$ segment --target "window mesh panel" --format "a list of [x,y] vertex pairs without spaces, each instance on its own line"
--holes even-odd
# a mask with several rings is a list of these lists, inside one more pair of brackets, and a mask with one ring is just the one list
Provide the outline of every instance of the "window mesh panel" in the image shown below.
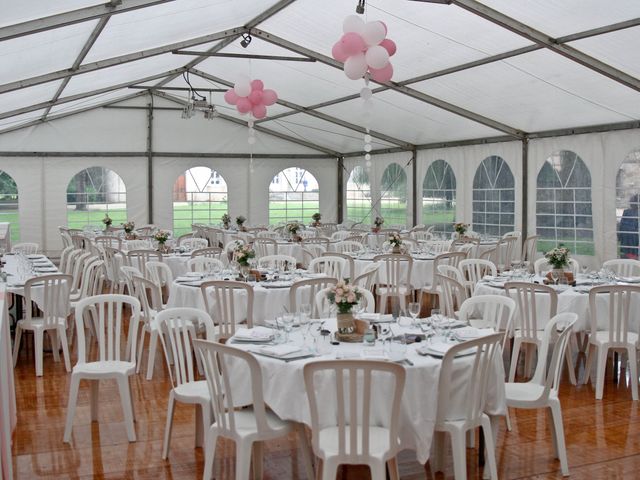
[[436,233],[447,234],[452,231],[456,213],[456,180],[455,175],[449,164],[443,160],[437,160],[429,166],[423,181],[422,198],[422,223],[428,226],[435,226],[434,230]]
[[385,226],[399,225],[406,226],[407,218],[407,176],[403,168],[396,163],[391,163],[382,174],[381,187],[380,214],[385,220]]
[[347,219],[357,223],[361,223],[370,224],[372,220],[371,215],[372,206],[371,197],[371,191],[369,177],[365,169],[360,166],[356,166],[352,171],[348,179],[346,191]]
[[5,172],[0,170],[0,222],[9,222],[11,230],[11,241],[15,243],[19,241],[20,237],[19,210],[18,207],[18,189],[15,181],[10,175]]
[[616,225],[618,245],[618,256],[621,258],[627,258],[638,259],[639,255],[639,220],[640,198],[640,149],[631,153],[626,157],[617,174],[616,181]]
[[473,185],[472,220],[472,229],[482,235],[499,236],[514,229],[515,195],[515,182],[512,172],[504,160],[498,156],[490,156],[483,160],[475,173]]
[[319,186],[315,177],[303,168],[292,167],[279,172],[273,179],[269,188],[269,223],[274,224],[284,222],[297,221],[305,223],[312,223],[311,215],[319,211]]

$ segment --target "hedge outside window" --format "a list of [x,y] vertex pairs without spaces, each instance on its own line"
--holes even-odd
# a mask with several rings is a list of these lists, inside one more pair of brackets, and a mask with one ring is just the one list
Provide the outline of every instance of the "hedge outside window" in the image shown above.
[[640,149],[631,153],[626,157],[617,174],[616,183],[616,226],[618,245],[619,245],[618,256],[622,258],[638,259],[639,255],[640,233],[639,221],[640,195]]
[[[513,175],[507,163],[500,156],[491,156],[484,159],[476,171],[473,182],[472,229],[482,235],[493,236],[501,236],[505,233],[514,230],[515,194],[515,183]],[[462,222],[466,219],[458,219]]]
[[422,223],[428,226],[435,226],[434,231],[437,233],[450,233],[453,229],[453,224],[456,219],[456,180],[455,175],[449,164],[443,160],[436,160],[428,168],[423,181],[422,200]]
[[347,219],[357,223],[370,224],[372,220],[371,215],[372,208],[371,197],[371,191],[369,177],[365,169],[360,166],[356,166],[352,171],[347,182],[346,191]]
[[305,223],[312,223],[311,215],[319,211],[319,186],[315,177],[303,168],[292,167],[281,171],[273,179],[269,188],[269,223],[274,224],[296,220]]
[[18,189],[15,181],[10,175],[5,172],[0,170],[0,222],[9,222],[11,231],[11,241],[14,243],[19,241],[20,237],[19,210],[18,207]]
[[536,201],[536,232],[539,236],[538,245],[538,250],[544,252],[561,244],[569,248],[572,253],[583,255],[594,255],[592,214],[591,177],[588,168],[579,156],[575,152],[563,150],[553,154],[546,161],[540,170],[537,178]]
[[380,214],[385,220],[385,227],[391,227],[395,225],[402,226],[406,226],[407,220],[407,176],[403,168],[396,163],[391,163],[385,170],[382,177],[381,184]]
[[124,182],[116,172],[104,167],[90,167],[76,174],[69,183],[67,189],[67,224],[70,229],[82,229],[86,227],[103,228],[102,220],[107,213],[115,226],[127,221],[126,188]]
[[228,194],[226,181],[219,173],[208,167],[200,166],[191,168],[177,178],[173,188],[173,225],[174,235],[178,236],[192,231],[192,224],[220,225],[222,215],[228,212]]

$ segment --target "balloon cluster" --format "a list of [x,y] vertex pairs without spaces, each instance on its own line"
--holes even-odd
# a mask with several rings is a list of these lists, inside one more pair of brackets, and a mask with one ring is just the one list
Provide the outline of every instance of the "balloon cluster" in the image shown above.
[[350,15],[343,21],[343,37],[332,47],[332,56],[336,60],[344,63],[344,72],[349,79],[356,80],[362,77],[368,72],[373,80],[379,82],[387,82],[393,77],[393,68],[388,59],[396,53],[396,44],[390,39],[386,38],[387,28],[383,21],[374,21],[366,23],[357,15]]
[[268,89],[264,89],[264,83],[258,79],[252,80],[247,76],[243,76],[237,80],[233,87],[225,93],[224,98],[227,103],[236,106],[237,111],[241,114],[251,113],[254,118],[259,119],[265,118],[267,113],[266,107],[275,104],[278,98],[277,94],[274,90]]

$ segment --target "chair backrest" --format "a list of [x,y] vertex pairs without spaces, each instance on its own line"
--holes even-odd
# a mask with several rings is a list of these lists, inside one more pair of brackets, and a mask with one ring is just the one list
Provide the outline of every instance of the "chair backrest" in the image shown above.
[[209,247],[205,248],[197,249],[191,252],[191,257],[194,258],[200,256],[208,257],[211,258],[215,258],[224,261],[225,258],[223,254],[223,249],[219,247]]
[[119,283],[121,276],[120,266],[127,265],[128,259],[125,253],[121,250],[110,247],[103,247],[102,257],[105,262],[105,267],[107,272],[107,276],[113,283]]
[[[78,351],[77,364],[87,364],[85,336],[85,319],[91,322],[96,333],[98,346],[98,361],[119,361],[125,356],[125,347],[127,335],[123,335],[124,326],[123,315],[125,304],[130,307],[131,314],[129,322],[129,329],[132,333],[140,318],[140,302],[135,298],[128,295],[102,294],[81,299],[76,306],[75,313]],[[131,351],[136,352],[136,335],[131,335]],[[135,355],[132,355],[130,362],[135,362]]]
[[318,291],[326,289],[331,285],[335,285],[338,281],[337,279],[328,277],[318,278],[302,280],[297,282],[294,282],[290,289],[289,296],[289,300],[290,312],[296,312],[299,305],[308,304],[312,306],[312,318],[319,318],[319,312],[315,303],[316,295]]
[[[353,241],[358,242],[364,245],[366,242],[367,234],[363,234],[365,235],[351,235],[347,237],[346,237],[341,241]],[[352,234],[354,232],[348,232]]]
[[156,313],[163,310],[162,297],[162,293],[160,287],[150,280],[141,276],[134,275],[132,279],[134,290],[134,295],[140,303],[142,317],[145,322],[149,322],[155,317]]
[[98,245],[105,247],[117,248],[118,250],[122,250],[122,240],[118,237],[111,235],[106,235],[104,236],[99,236],[95,237],[94,242],[97,246]]
[[519,238],[522,236],[522,232],[520,231],[511,231],[504,233],[502,236],[502,238],[513,237]]
[[161,253],[154,250],[145,249],[143,250],[133,250],[128,252],[127,255],[130,265],[138,268],[142,272],[143,276],[147,277],[147,273],[146,264],[149,261],[163,261],[163,256]]
[[173,274],[171,268],[165,263],[157,261],[150,261],[146,263],[147,268],[148,278],[161,288],[164,287],[170,288],[172,284],[173,280]]
[[63,245],[64,249],[70,246],[73,246],[71,236],[69,232],[69,229],[65,227],[59,226],[58,228],[60,232],[61,238]]
[[69,259],[69,257],[74,248],[72,245],[67,245],[61,252],[59,264],[59,268],[60,272],[65,273],[71,273],[66,270]]
[[348,240],[338,241],[334,246],[334,250],[338,253],[354,253],[363,252],[364,248],[361,242],[354,241]]
[[346,230],[340,230],[333,233],[332,232],[330,239],[336,241],[342,241],[346,239],[347,237],[351,236],[351,232]]
[[427,252],[431,254],[436,255],[446,252],[448,252],[451,246],[451,240],[429,240],[420,243]]
[[[507,295],[515,298],[518,311],[519,325],[521,336],[531,339],[537,339],[537,332],[540,324],[544,324],[550,319],[556,315],[557,311],[558,296],[556,291],[552,288],[545,285],[526,282],[507,282],[504,286]],[[549,295],[547,312],[539,310],[537,298],[543,295]]]
[[537,235],[532,235],[525,238],[523,244],[522,248],[521,261],[527,261],[532,262],[535,258],[537,250],[537,243],[539,236]]
[[274,231],[270,231],[266,230],[268,231],[261,231],[257,233],[256,238],[256,239],[261,238],[265,238],[277,240],[279,237],[280,239],[280,234]]
[[494,276],[498,273],[495,264],[488,260],[471,258],[473,259],[464,259],[460,261],[459,268],[468,285],[469,285],[472,293],[479,281],[486,275],[490,275]]
[[207,313],[200,309],[185,307],[180,307],[163,310],[157,314],[156,319],[161,335],[159,336],[165,353],[165,358],[171,381],[174,388],[186,383],[195,382],[197,378],[194,367],[194,356],[195,350],[193,344],[200,326],[204,326],[207,340],[215,340],[214,325],[212,319]]
[[[438,406],[436,418],[436,425],[441,424],[448,420],[459,420],[464,421],[466,425],[478,425],[485,409],[488,393],[492,386],[491,377],[495,374],[496,356],[500,354],[500,348],[503,338],[503,334],[497,333],[455,345],[450,348],[443,357],[440,373],[438,391]],[[467,350],[473,350],[472,361],[469,372],[464,374],[466,381],[466,392],[460,392],[456,391],[455,395],[464,400],[461,411],[455,411],[455,402],[451,402],[452,388],[459,388],[460,382],[454,379],[454,367],[456,355]],[[460,375],[460,371],[456,371],[455,375]]]
[[434,260],[433,265],[433,278],[431,282],[431,289],[433,290],[437,288],[439,284],[436,276],[439,272],[438,267],[442,265],[447,265],[452,266],[457,268],[461,260],[465,259],[467,256],[467,252],[445,252],[437,255]]
[[412,230],[410,233],[411,237],[415,240],[419,242],[424,241],[428,241],[432,240],[433,236],[433,234],[425,230]]
[[[392,458],[400,448],[398,439],[401,401],[405,383],[405,369],[397,364],[379,361],[357,360],[329,360],[325,361],[307,363],[303,370],[311,417],[312,445],[316,454],[322,457],[323,449],[319,446],[323,430],[328,428],[336,430],[337,451],[338,463],[369,463],[369,458]],[[387,451],[382,452],[372,449],[372,427],[382,427],[388,429],[388,437],[385,441],[376,439],[376,443],[381,442],[388,445]],[[373,398],[376,404],[385,403],[380,408],[371,406]]]
[[321,245],[325,250],[326,251],[329,249],[330,239],[326,237],[313,237],[311,238],[303,238],[302,243],[303,246],[314,245]]
[[127,240],[126,242],[126,246],[128,250],[128,251],[141,250],[146,250],[151,248],[151,243],[149,240],[143,239],[137,239],[133,240]]
[[134,295],[135,287],[134,289],[133,278],[135,276],[143,276],[141,271],[137,267],[127,266],[129,265],[120,266],[120,273],[121,273],[128,291],[130,295]]
[[[620,285],[606,285],[592,288],[589,292],[589,299],[591,318],[591,331],[593,335],[598,329],[598,325],[607,325],[605,329],[608,333],[608,337],[607,341],[611,347],[620,346],[626,346],[628,339],[628,333],[631,327],[633,332],[634,331],[630,324],[631,316],[636,314],[630,310],[632,297],[636,294],[640,294],[640,286]],[[600,317],[607,321],[599,321]]]
[[314,258],[310,263],[308,269],[309,270],[316,273],[323,273],[329,277],[338,279],[342,279],[347,269],[346,259],[336,256],[321,256],[323,257]]
[[18,243],[14,245],[11,250],[14,253],[21,253],[26,255],[37,254],[39,247],[39,243],[34,243],[24,242],[22,243]]
[[192,272],[207,272],[216,267],[221,270],[225,268],[224,263],[219,259],[201,256],[190,258],[187,262],[187,269]]
[[200,236],[207,239],[209,247],[219,247],[223,245],[224,239],[224,231],[220,229],[216,228],[208,227],[203,227],[199,230],[202,232]]
[[92,256],[91,252],[85,250],[77,249],[71,253],[70,262],[71,274],[73,277],[73,281],[71,287],[71,293],[76,294],[79,290],[81,285],[82,275],[86,263]]
[[377,281],[378,273],[382,263],[372,262],[366,266],[362,271],[352,282],[354,285],[359,287],[359,288],[373,292],[373,289]]
[[[537,400],[541,400],[549,397],[550,392],[554,392],[557,394],[560,383],[563,361],[572,330],[578,318],[577,313],[566,312],[554,316],[545,327],[534,374],[530,382],[536,384],[545,386]],[[547,363],[549,348],[553,348],[551,358]],[[562,332],[558,335],[559,329]]]
[[603,268],[614,271],[617,276],[624,277],[640,277],[640,261],[631,259],[614,259],[603,262]]
[[352,256],[345,253],[331,252],[323,252],[321,257],[331,256],[332,257],[339,257],[345,259],[345,268],[342,273],[343,278],[353,279],[355,268],[354,259]]
[[[468,323],[470,319],[481,320],[483,324],[494,329],[497,332],[505,332],[504,340],[506,341],[512,336],[513,326],[513,319],[516,309],[516,303],[512,298],[501,295],[482,295],[468,298],[461,304],[458,314],[458,319]],[[503,350],[505,345],[503,343]]]
[[438,265],[437,270],[438,274],[452,278],[460,283],[460,284],[465,285],[465,280],[459,268],[454,266],[444,264],[446,265]]
[[[317,318],[328,318],[333,315],[331,305],[327,296],[332,287],[330,287],[317,291],[315,295],[314,306],[314,311],[317,311]],[[364,289],[358,288],[361,295],[360,301],[364,307],[364,311],[367,313],[371,313],[375,312],[375,299],[372,292]]]
[[102,293],[101,289],[103,282],[105,270],[105,262],[98,257],[92,256],[85,261],[77,294],[73,297],[82,298]]
[[24,289],[27,308],[25,308],[25,319],[29,322],[32,318],[32,313],[31,302],[33,298],[32,288],[43,289],[42,294],[42,300],[39,304],[42,314],[43,323],[45,327],[58,326],[60,318],[65,319],[69,315],[70,307],[70,291],[73,278],[71,275],[63,274],[53,274],[32,278],[26,281]]
[[[257,436],[263,438],[272,431],[267,421],[263,390],[262,371],[259,364],[252,354],[237,348],[206,340],[193,340],[197,352],[200,356],[204,369],[211,400],[216,426],[221,436],[232,437],[236,436],[239,427],[237,417],[240,411],[235,408],[234,393],[240,383],[249,382],[252,398],[252,404]],[[230,370],[232,366],[234,371],[248,372],[241,377],[231,374]],[[243,424],[246,419],[243,415]],[[246,427],[251,429],[252,425]]]
[[270,255],[278,255],[278,244],[276,240],[271,238],[263,238],[259,237],[254,240],[253,244],[253,248],[255,252],[257,258],[258,258]]
[[440,310],[446,317],[453,318],[457,318],[456,312],[467,298],[467,294],[465,286],[455,279],[450,277],[439,274],[435,274],[435,279],[437,283],[441,288],[441,292],[439,296],[440,300]]
[[486,250],[482,252],[478,255],[478,258],[481,259],[490,261],[495,264],[497,264],[497,257],[498,251],[497,247],[493,247]]
[[[236,328],[236,323],[241,323],[235,319],[240,315],[240,319],[242,319],[242,311],[246,307],[246,315],[243,316],[246,321],[247,328],[253,328],[253,314],[254,292],[253,287],[243,282],[219,280],[221,281],[210,281],[202,283],[200,287],[206,310],[219,325],[219,338],[223,339],[227,339],[234,335]],[[236,299],[236,295],[245,295],[247,298],[240,298]]]
[[519,237],[511,236],[506,236],[500,239],[496,247],[496,265],[504,265],[507,269],[511,264],[514,258],[514,254],[518,248]]
[[186,238],[182,239],[178,246],[183,247],[190,251],[202,248],[207,248],[209,245],[208,239],[204,238],[190,237],[192,238]]
[[386,288],[389,296],[399,296],[401,293],[400,288],[411,286],[411,276],[413,264],[413,260],[411,256],[402,254],[384,254],[375,256],[373,261],[381,264],[379,272],[383,272],[381,276],[386,280],[382,281],[379,277],[379,284]]
[[268,255],[262,257],[258,259],[257,264],[258,268],[265,268],[283,270],[291,270],[295,269],[297,263],[295,257],[287,255]]

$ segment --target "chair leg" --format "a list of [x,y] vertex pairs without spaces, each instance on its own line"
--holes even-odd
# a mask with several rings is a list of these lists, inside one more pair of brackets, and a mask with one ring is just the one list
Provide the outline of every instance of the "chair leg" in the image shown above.
[[124,416],[125,425],[129,442],[136,442],[136,437],[133,420],[133,416],[131,395],[129,381],[127,377],[123,376],[117,379]]
[[158,330],[152,330],[150,336],[150,341],[148,357],[148,361],[146,379],[151,380],[153,376],[153,373],[158,340]]
[[509,374],[509,382],[513,383],[515,380],[515,378],[521,345],[521,341],[518,337],[514,341],[510,367]]
[[330,458],[324,461],[322,465],[322,480],[335,480],[337,475],[338,466],[339,466],[335,459]]
[[456,480],[466,480],[467,477],[466,472],[466,457],[465,432],[455,430],[451,432],[451,439],[454,467],[454,476]]
[[433,475],[437,472],[442,472],[444,467],[443,464],[444,464],[443,460],[445,455],[445,450],[446,446],[445,439],[445,432],[434,432],[433,445],[433,454],[430,461],[431,468]]
[[70,443],[71,434],[76,407],[80,381],[80,378],[77,376],[72,374],[68,402],[67,411],[67,415],[63,440],[66,443]]
[[235,475],[236,480],[250,480],[250,472],[252,452],[253,442],[248,442],[244,443],[240,442],[236,442],[236,452]]
[[552,433],[555,439],[556,449],[556,455],[560,461],[562,474],[564,476],[569,476],[568,462],[566,452],[563,424],[560,401],[556,399],[554,400],[550,400],[550,407],[553,423],[553,431]]
[[298,437],[301,448],[301,452],[307,478],[311,480],[314,476],[313,455],[303,423],[298,423],[295,427]]
[[71,371],[70,362],[69,351],[69,347],[67,341],[66,332],[64,326],[59,326],[57,330],[57,335],[62,347],[63,355],[66,371],[69,372]]
[[44,331],[40,329],[36,329],[34,332],[34,340],[35,344],[34,346],[35,364],[36,376],[43,376],[43,341]]
[[532,344],[530,343],[525,346],[526,351],[525,352],[525,364],[524,369],[526,378],[530,378],[532,377],[535,366],[533,359],[535,354],[537,350],[537,345]]
[[637,358],[635,346],[627,348],[628,354],[629,370],[629,374],[631,382],[632,399],[635,401],[638,401],[638,377],[637,370],[638,372],[637,363]]
[[583,381],[582,383],[585,385],[588,383],[590,376],[593,359],[594,351],[597,348],[592,344],[587,344],[587,350],[585,364],[585,371]]
[[398,467],[397,457],[395,457],[387,461],[387,466],[389,474],[389,479],[392,480],[400,480],[399,472]]
[[512,427],[510,419],[510,415],[508,407],[507,407],[506,411],[505,418],[506,423],[507,431],[512,431]]
[[209,425],[205,426],[205,422],[203,419],[205,406],[200,404],[196,404],[195,409],[195,448],[204,446],[204,433]]
[[15,367],[17,363],[18,354],[21,346],[22,328],[21,325],[18,323],[15,330],[15,336],[13,352],[13,366]]
[[600,401],[603,397],[604,384],[605,374],[607,359],[608,349],[600,345],[597,349],[597,354],[598,356],[597,361],[596,384],[596,399]]
[[217,430],[213,427],[209,427],[206,434],[205,449],[205,460],[204,465],[203,480],[210,480],[213,476],[213,468],[215,457],[215,453],[218,434],[217,435]]
[[372,480],[386,480],[386,472],[385,463],[376,461],[376,462],[370,461],[369,465],[371,477]]
[[568,342],[567,348],[565,350],[565,355],[566,365],[568,370],[570,382],[573,386],[577,386],[577,381],[575,371],[575,369],[572,358],[573,358],[573,347],[571,343],[572,342]]
[[91,422],[98,422],[99,396],[99,380],[90,380],[90,402]]
[[140,372],[142,360],[142,355],[144,347],[145,330],[144,325],[141,329],[140,336],[137,347],[138,351],[134,353],[132,353],[132,355],[136,355],[136,375]]
[[57,334],[57,330],[55,336],[53,331],[51,330],[47,330],[47,333],[49,337],[51,345],[53,357],[55,362],[59,362],[60,360],[59,350],[60,350],[59,340]]
[[498,480],[496,460],[495,451],[495,446],[492,426],[489,418],[483,415],[482,422],[482,430],[484,434],[486,452],[485,457],[489,470],[491,480]]
[[254,480],[262,480],[263,474],[263,460],[264,446],[263,442],[254,442],[252,448],[253,476]]

